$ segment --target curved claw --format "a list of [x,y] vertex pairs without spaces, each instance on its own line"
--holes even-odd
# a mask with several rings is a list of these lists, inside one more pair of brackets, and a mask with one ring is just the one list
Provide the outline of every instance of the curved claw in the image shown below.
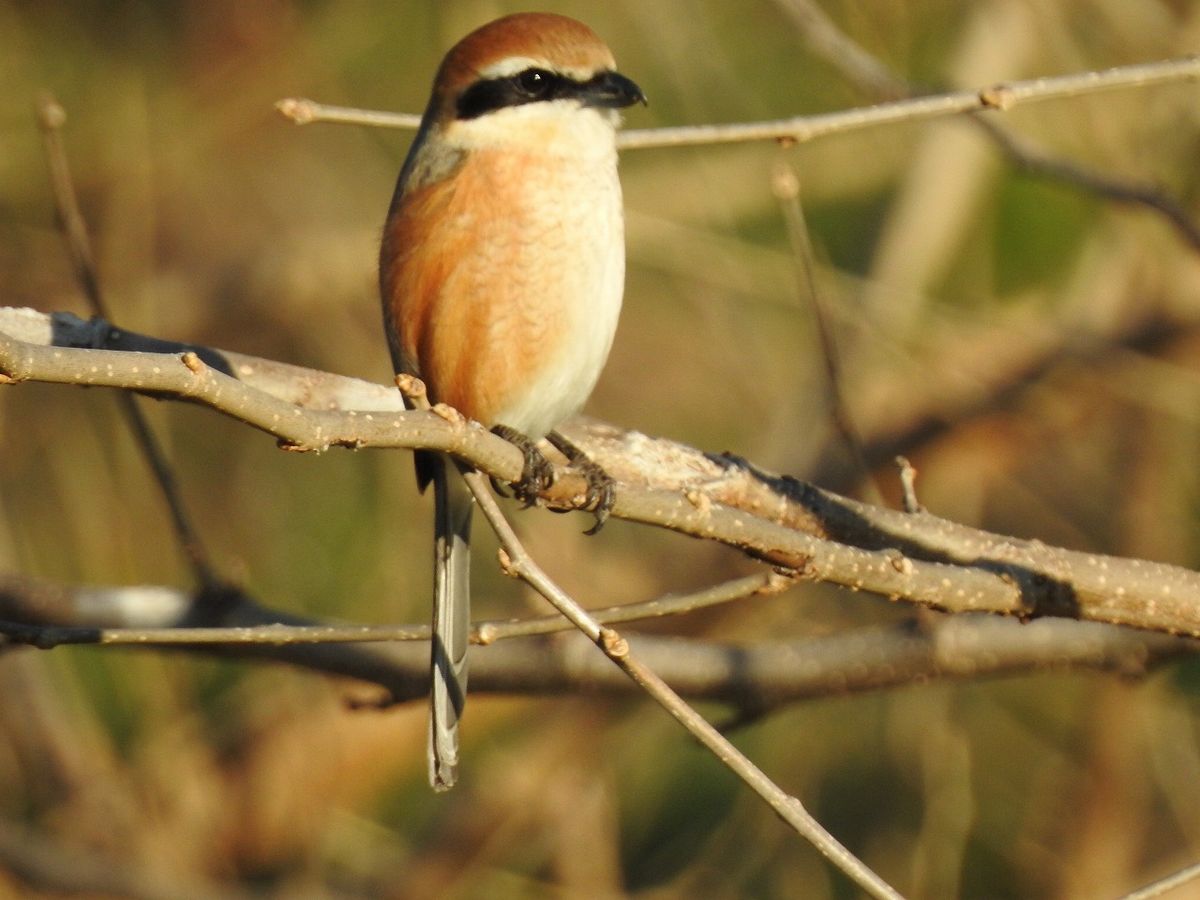
[[602,467],[591,459],[578,447],[558,432],[551,431],[546,438],[567,457],[568,461],[580,471],[587,481],[587,490],[584,503],[580,508],[591,511],[595,517],[595,523],[583,533],[593,536],[601,529],[607,520],[615,501],[615,481]]
[[587,457],[583,457],[574,461],[573,464],[579,467],[587,480],[587,490],[584,508],[590,510],[595,515],[595,522],[591,528],[585,530],[585,534],[594,535],[601,529],[607,520],[615,500],[615,481],[597,464]]
[[523,465],[521,478],[512,485],[514,495],[528,507],[534,505],[540,493],[550,487],[554,481],[554,470],[552,465],[538,449],[532,440],[517,430],[505,425],[497,425],[491,429],[493,433],[511,443],[523,452]]

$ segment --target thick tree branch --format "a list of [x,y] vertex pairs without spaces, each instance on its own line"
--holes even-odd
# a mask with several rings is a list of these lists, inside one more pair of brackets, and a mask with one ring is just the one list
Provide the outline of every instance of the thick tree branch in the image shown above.
[[[675,443],[595,423],[568,430],[620,484],[613,516],[724,543],[812,580],[825,581],[947,611],[983,611],[1029,618],[1049,615],[1200,636],[1200,574],[1175,566],[1068,550],[969,528],[925,513],[909,514],[861,504],[791,478],[766,472],[739,458],[712,455]],[[334,408],[312,409],[281,398],[255,377],[262,363],[244,357],[236,378],[204,363],[204,357],[229,358],[221,351],[152,352],[86,350],[27,342],[0,334],[0,372],[9,382],[32,381],[114,387],[198,402],[269,433],[288,449],[321,451],[333,446],[436,449],[453,454],[504,482],[518,479],[522,464],[520,451],[477,425],[435,412],[384,412]],[[585,480],[567,472],[542,497],[549,507],[572,508],[584,503]],[[311,372],[306,381],[320,382],[331,377]]]

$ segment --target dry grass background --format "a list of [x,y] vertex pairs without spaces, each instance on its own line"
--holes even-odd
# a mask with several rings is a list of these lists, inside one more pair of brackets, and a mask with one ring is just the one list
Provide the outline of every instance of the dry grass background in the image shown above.
[[[797,167],[845,366],[849,409],[868,440],[902,429],[921,411],[944,417],[946,430],[910,448],[925,505],[949,518],[1063,545],[1197,566],[1200,256],[1158,217],[1011,171],[974,128],[948,123],[863,131],[788,150],[759,146],[628,152],[623,160],[630,267],[623,325],[590,414],[853,491],[828,421],[810,307],[799,299],[787,235],[769,180],[781,157]],[[474,700],[465,728],[465,779],[451,795],[434,797],[424,784],[424,705],[377,713],[346,710],[366,689],[289,670],[160,653],[68,648],[0,657],[0,847],[22,841],[77,862],[85,848],[119,876],[146,879],[141,896],[566,896],[851,897],[848,886],[649,703],[582,698]],[[0,2],[0,302],[84,312],[58,238],[32,103],[38,89],[52,88],[68,111],[67,143],[110,302],[124,327],[385,381],[389,374],[373,282],[377,233],[409,135],[336,126],[291,127],[271,111],[278,97],[301,95],[349,105],[419,112],[440,53],[474,25],[519,8],[503,2]],[[1108,897],[1200,858],[1200,761],[1195,666],[1186,663],[1143,679],[1057,673],[798,703],[737,732],[737,743],[887,880],[912,897]],[[219,563],[267,602],[304,613],[370,623],[427,618],[429,513],[403,453],[297,455],[206,411],[161,403],[148,408]],[[0,567],[69,582],[187,584],[157,493],[105,393],[31,385],[5,390],[0,408]],[[849,33],[904,77],[927,84],[965,86],[1176,56],[1200,45],[1200,5],[1186,0],[831,0],[823,5]],[[775,1],[543,2],[592,24],[653,102],[626,117],[634,127],[759,119],[869,102],[809,51]],[[1196,211],[1200,187],[1195,84],[1023,106],[1003,120],[1053,153],[1163,187]],[[580,536],[586,520],[528,511],[517,518],[533,549],[587,605],[604,605],[702,585],[751,568],[733,552],[615,521],[594,539]],[[877,599],[803,585],[786,594],[670,623],[671,630],[743,640],[840,631],[912,614]],[[1097,348],[1087,361],[1063,361],[1002,402],[989,401],[997,374],[1060,343]],[[541,609],[489,564],[493,544],[482,538],[476,556],[480,616]],[[1112,334],[1155,312],[1185,321],[1151,350],[1109,344]],[[54,885],[26,883],[0,866],[0,893],[49,895]]]

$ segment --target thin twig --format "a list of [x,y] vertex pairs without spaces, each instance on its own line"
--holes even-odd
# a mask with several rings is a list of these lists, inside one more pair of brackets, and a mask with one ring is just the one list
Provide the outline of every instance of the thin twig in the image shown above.
[[367,110],[320,103],[306,98],[283,98],[274,105],[277,111],[297,125],[320,123],[350,124],[411,130],[417,129],[421,121],[421,115]]
[[529,584],[600,648],[602,652],[661,705],[701,743],[766,801],[779,816],[873,898],[900,898],[899,894],[834,838],[803,806],[799,799],[783,791],[660,678],[631,655],[628,643],[618,632],[599,623],[552,581],[526,551],[492,496],[487,478],[476,470],[463,475],[481,510],[497,535],[506,556],[506,568]]
[[[1026,624],[990,615],[941,616],[923,628],[908,623],[852,630],[844,633],[739,644],[676,637],[628,636],[636,655],[683,695],[761,713],[798,701],[906,686],[925,681],[1019,675],[1040,671],[1088,670],[1117,673],[1126,678],[1143,677],[1169,661],[1194,656],[1200,644],[1193,640],[1062,619],[1045,619]],[[217,614],[195,622],[192,596],[178,589],[160,586],[76,586],[12,575],[0,577],[0,634],[10,632],[36,646],[47,646],[40,636],[68,626],[94,641],[120,627],[131,637],[152,638],[152,629],[175,625],[179,637],[163,647],[244,659],[269,660],[380,685],[394,702],[428,695],[428,649],[415,640],[346,644],[288,644],[287,635],[313,627],[334,635],[331,628],[261,604],[242,594]],[[598,654],[582,634],[498,641],[472,650],[472,691],[483,693],[525,694],[582,692],[622,696],[635,689],[628,678]],[[387,631],[349,628],[344,637],[429,637],[428,625],[401,625]],[[221,642],[188,646],[195,625],[224,625]],[[257,636],[272,643],[235,643],[239,634],[250,634],[258,626],[267,626]],[[162,650],[145,639],[122,644]],[[567,624],[558,614],[547,618]]]
[[0,633],[11,641],[44,649],[67,645],[92,644],[119,646],[172,646],[239,645],[251,644],[275,646],[334,643],[340,644],[409,641],[427,641],[430,637],[428,628],[423,626],[362,625],[357,626],[269,624],[252,626],[176,627],[146,628],[94,628],[83,626],[48,626],[0,621]]
[[914,514],[926,512],[924,508],[920,503],[918,499],[915,486],[917,474],[917,470],[905,456],[900,455],[895,458],[903,493],[903,507],[905,512]]
[[1012,164],[1029,175],[1070,184],[1116,203],[1145,207],[1164,216],[1182,238],[1196,250],[1200,250],[1200,225],[1195,222],[1182,204],[1155,186],[1123,180],[1088,168],[1072,161],[1052,157],[1033,146],[1031,142],[1003,129],[997,122],[976,116],[975,121],[1007,156]]
[[[840,112],[757,122],[622,131],[618,136],[618,146],[623,149],[678,147],[766,140],[805,142],[823,136],[894,123],[919,121],[952,115],[993,110],[1005,111],[1019,104],[1072,97],[1108,90],[1135,88],[1200,78],[1200,54],[1175,59],[1111,68],[1105,70],[1001,83],[980,89],[951,92],[935,96],[918,97]],[[322,104],[308,99],[286,98],[275,105],[286,116],[299,109],[304,111],[297,124],[324,122],[413,129],[420,117]]]
[[[40,622],[0,621],[0,633],[12,641],[47,649],[60,645],[87,644],[139,646],[160,645],[263,644],[277,646],[296,644],[428,641],[432,634],[429,625],[344,625],[271,623],[254,625],[201,625],[189,623],[195,596],[167,588],[88,588],[83,603],[113,621],[133,618],[140,609],[162,625],[45,624]],[[757,595],[776,594],[794,583],[794,579],[772,571],[736,579],[695,592],[665,595],[654,599],[593,610],[589,613],[600,623],[623,623],[676,615]],[[472,627],[470,643],[483,646],[505,640],[558,633],[574,627],[559,615],[482,621]],[[32,589],[0,576],[0,592]]]
[[43,134],[47,159],[57,211],[66,249],[76,277],[94,314],[107,319],[111,319],[98,280],[85,221],[80,210],[60,133],[66,121],[66,112],[50,94],[44,94],[39,98],[37,106],[38,120]]
[[[1200,228],[1182,204],[1155,186],[1120,179],[1071,161],[1053,157],[1037,148],[1030,140],[1018,137],[992,118],[976,115],[972,120],[1008,158],[1010,163],[1028,174],[1069,184],[1114,202],[1142,206],[1161,214],[1194,249],[1200,250]],[[811,49],[840,71],[868,95],[887,100],[924,95],[928,92],[904,80],[847,34],[812,0],[776,0],[777,4],[792,18]]]
[[[102,290],[89,239],[85,220],[79,207],[61,134],[66,118],[65,111],[51,95],[45,94],[38,100],[38,118],[43,133],[52,186],[64,240],[74,271],[94,315],[106,320],[111,320]],[[203,593],[219,591],[224,583],[217,575],[198,532],[192,523],[172,468],[133,393],[123,392],[118,397],[119,405],[164,499],[180,545]]]
[[913,93],[905,82],[894,74],[891,69],[844,32],[814,0],[776,0],[776,4],[789,16],[807,42],[810,49],[840,71],[871,96],[887,100],[907,98]]
[[1155,882],[1126,895],[1122,900],[1151,900],[1195,880],[1200,878],[1200,863],[1196,863]]
[[[681,614],[754,596],[769,595],[781,591],[794,583],[794,578],[773,572],[735,579],[699,591],[682,594],[671,594],[647,601],[591,610],[590,615],[602,624],[620,623]],[[549,634],[566,630],[573,626],[558,614],[540,617],[479,623],[472,628],[472,642],[484,645],[503,639]]]
[[817,282],[812,247],[800,197],[800,179],[793,166],[781,158],[776,164],[772,179],[772,189],[781,206],[797,272],[797,289],[807,298],[818,337],[826,375],[825,382],[829,414],[859,476],[871,489],[871,500],[878,501],[883,493],[873,479],[871,470],[866,461],[862,440],[855,426],[845,397],[840,355],[825,301]]

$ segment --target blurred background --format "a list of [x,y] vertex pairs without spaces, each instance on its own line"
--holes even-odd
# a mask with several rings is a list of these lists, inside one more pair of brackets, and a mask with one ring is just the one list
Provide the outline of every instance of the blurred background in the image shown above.
[[[863,130],[788,149],[771,144],[630,151],[622,157],[630,267],[621,331],[588,414],[874,500],[831,425],[822,354],[773,182],[784,165],[798,174],[825,303],[840,352],[847,409],[885,486],[898,448],[919,467],[921,501],[938,516],[1075,548],[1199,566],[1197,455],[1200,424],[1200,249],[1162,216],[1016,167],[971,123],[943,122]],[[70,648],[0,656],[0,844],[70,858],[85,850],[115,872],[152,879],[142,896],[567,896],[852,897],[852,889],[646,700],[475,698],[466,721],[464,778],[451,794],[434,797],[424,782],[425,704],[355,713],[344,702],[370,689],[284,668],[137,651]],[[292,126],[272,110],[281,97],[420,113],[441,53],[474,26],[523,7],[484,0],[0,2],[0,304],[87,313],[60,243],[33,106],[39,90],[53,90],[69,114],[64,136],[109,301],[119,325],[160,337],[207,344],[385,382],[390,376],[375,287],[376,240],[410,133],[332,125]],[[1177,664],[1142,679],[1060,672],[797,703],[735,732],[737,744],[899,890],[916,897],[1110,897],[1200,858],[1200,749],[1194,664]],[[404,453],[281,454],[267,437],[204,410],[144,402],[220,567],[267,603],[298,613],[358,622],[420,622],[428,618],[430,513]],[[157,493],[107,393],[29,384],[0,391],[0,568],[67,583],[190,585]],[[791,0],[544,2],[540,6],[588,21],[652,100],[626,114],[629,128],[744,121],[842,109],[879,101],[808,45]],[[1181,56],[1200,46],[1200,3],[1177,0],[821,0],[834,22],[899,78],[932,90]],[[1183,83],[1020,106],[1001,122],[1044,153],[1125,181],[1156,186],[1200,219],[1197,86]],[[735,552],[617,521],[584,539],[585,519],[525,511],[516,521],[553,576],[589,606],[696,588],[755,569]],[[741,641],[843,632],[914,615],[880,599],[803,584],[784,594],[655,625],[653,630]],[[494,545],[479,527],[475,581],[479,617],[540,613],[539,602],[494,570]],[[0,868],[0,892],[59,896]]]

